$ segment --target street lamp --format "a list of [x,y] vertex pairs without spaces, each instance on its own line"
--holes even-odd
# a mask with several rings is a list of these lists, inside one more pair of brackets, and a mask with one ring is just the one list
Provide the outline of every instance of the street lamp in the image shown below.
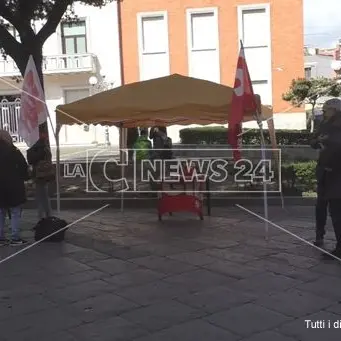
[[[113,88],[114,82],[106,82],[105,80],[105,76],[102,71],[101,73],[101,77],[100,81],[96,76],[91,76],[89,79],[89,83],[91,86],[91,95],[94,95],[104,91],[111,90],[109,89]],[[109,126],[105,125],[105,142],[106,146],[110,146],[109,133]]]

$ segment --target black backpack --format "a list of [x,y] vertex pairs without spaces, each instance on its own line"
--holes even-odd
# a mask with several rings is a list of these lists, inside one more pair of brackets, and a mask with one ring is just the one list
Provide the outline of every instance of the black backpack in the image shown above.
[[164,141],[163,139],[163,149],[164,149],[162,153],[163,155],[163,159],[171,159],[173,158],[172,145],[172,139],[168,137],[165,137]]
[[[44,241],[55,242],[60,242],[64,240],[65,236],[65,231],[67,230],[66,226],[68,225],[66,221],[58,218],[56,217],[47,217],[49,218],[44,218],[39,221],[34,228],[35,234],[35,240],[38,241],[52,234],[54,234],[50,237],[45,239]],[[56,234],[57,231],[61,231],[57,233]]]

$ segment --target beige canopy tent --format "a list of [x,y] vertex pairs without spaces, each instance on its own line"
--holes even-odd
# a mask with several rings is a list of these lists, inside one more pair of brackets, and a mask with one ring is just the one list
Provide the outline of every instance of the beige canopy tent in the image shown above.
[[[214,123],[223,124],[227,123],[227,116],[230,110],[233,91],[231,87],[204,80],[173,74],[174,75],[129,84],[91,96],[87,98],[68,104],[58,106],[56,110],[58,125],[69,124],[93,124],[114,125],[124,128],[131,127],[161,125],[167,126],[176,124],[180,125],[197,124],[209,124]],[[262,112],[264,119],[271,118],[273,109],[262,105]],[[252,112],[245,116],[245,121],[255,120]]]
[[[227,86],[204,80],[174,74],[169,76],[124,85],[86,98],[69,104],[59,105],[56,109],[56,115],[57,127],[56,131],[57,149],[57,169],[59,169],[59,141],[58,136],[61,126],[65,124],[95,124],[112,125],[120,127],[120,149],[125,149],[126,143],[126,128],[133,127],[148,127],[156,125],[161,126],[198,124],[205,125],[214,123],[221,124],[226,124],[231,107],[233,88]],[[272,108],[265,106],[261,106],[262,119],[268,119],[272,117]],[[245,117],[244,121],[254,120],[254,113],[249,112]],[[59,190],[57,194],[57,204],[59,210],[60,204]],[[60,189],[58,179],[57,188]]]

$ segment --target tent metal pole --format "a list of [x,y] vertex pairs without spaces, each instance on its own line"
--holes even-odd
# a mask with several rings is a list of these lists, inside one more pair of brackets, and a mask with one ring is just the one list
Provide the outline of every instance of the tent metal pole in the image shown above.
[[59,124],[57,124],[55,137],[56,139],[56,190],[57,208],[57,212],[59,216],[60,214],[60,151],[59,138],[60,128],[61,128]]
[[121,122],[119,131],[120,137],[120,155],[121,175],[121,206],[120,204],[121,213],[125,212],[124,211],[124,189],[125,171],[124,167],[125,159],[123,149],[124,151],[124,132],[123,125]]

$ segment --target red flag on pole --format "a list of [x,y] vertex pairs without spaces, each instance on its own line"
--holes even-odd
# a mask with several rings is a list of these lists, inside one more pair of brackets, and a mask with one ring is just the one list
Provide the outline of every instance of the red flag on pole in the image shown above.
[[239,134],[241,134],[241,125],[245,114],[256,113],[257,111],[257,103],[254,94],[252,84],[247,65],[243,46],[241,42],[241,47],[237,65],[236,75],[235,79],[234,90],[231,107],[231,111],[228,117],[228,142],[234,150],[233,154],[235,161],[239,160],[241,157],[239,149],[238,151],[239,143]]
[[39,78],[34,61],[32,56],[30,56],[28,62],[25,72],[21,97],[21,104],[19,122],[18,126],[19,134],[24,140],[29,147],[33,146],[39,139],[39,125],[47,121],[48,111],[43,90]]

